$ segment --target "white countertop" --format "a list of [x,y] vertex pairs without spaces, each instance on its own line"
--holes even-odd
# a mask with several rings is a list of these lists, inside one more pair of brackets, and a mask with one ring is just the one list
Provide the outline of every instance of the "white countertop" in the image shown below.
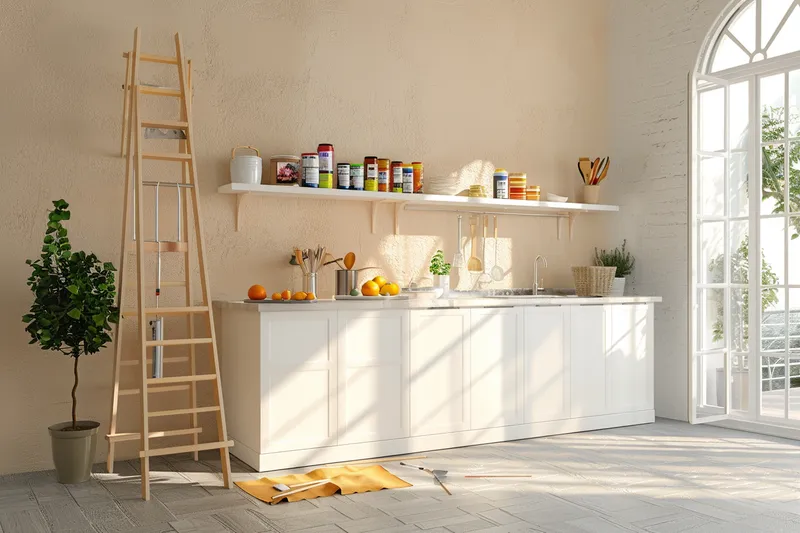
[[521,297],[441,298],[437,299],[417,296],[406,300],[396,300],[389,297],[373,297],[361,300],[319,300],[314,303],[303,304],[281,303],[247,303],[241,300],[235,301],[214,301],[215,305],[223,309],[247,310],[259,312],[290,311],[327,311],[350,310],[403,309],[496,307],[548,306],[658,303],[662,301],[662,297],[642,296],[610,297],[597,297],[589,298],[572,296],[562,297]]

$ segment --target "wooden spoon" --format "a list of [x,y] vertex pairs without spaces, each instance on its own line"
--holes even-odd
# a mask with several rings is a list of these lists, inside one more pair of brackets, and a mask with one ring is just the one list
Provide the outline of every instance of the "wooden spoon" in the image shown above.
[[494,244],[495,250],[494,265],[491,271],[491,277],[496,281],[502,281],[504,273],[503,268],[499,266],[498,261],[498,232],[497,217],[495,214],[494,219]]
[[345,268],[350,271],[353,267],[355,263],[356,259],[356,255],[352,252],[348,252],[345,256],[344,258],[344,262]]
[[474,220],[470,220],[471,236],[471,255],[468,261],[467,265],[468,271],[473,272],[482,272],[483,268],[481,260],[477,257],[475,253],[477,248],[476,235],[476,224]]
[[584,180],[585,184],[591,184],[590,181],[592,169],[592,165],[591,161],[587,158],[581,158],[579,161],[579,169],[581,173]]

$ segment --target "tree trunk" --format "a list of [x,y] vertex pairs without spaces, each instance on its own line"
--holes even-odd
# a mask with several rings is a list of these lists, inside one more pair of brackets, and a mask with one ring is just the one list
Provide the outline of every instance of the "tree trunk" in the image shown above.
[[75,432],[77,429],[77,424],[76,407],[77,405],[76,392],[78,385],[78,362],[79,358],[76,356],[74,356],[74,385],[72,389],[72,427]]

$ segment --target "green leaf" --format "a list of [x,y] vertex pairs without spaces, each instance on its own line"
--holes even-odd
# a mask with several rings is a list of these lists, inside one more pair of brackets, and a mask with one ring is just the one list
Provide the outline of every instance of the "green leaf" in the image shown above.
[[34,319],[34,315],[30,314],[27,314],[22,317],[22,321],[25,323],[29,323]]
[[69,205],[65,200],[61,199],[52,202],[55,208],[58,209],[66,209],[70,206]]
[[46,244],[49,244],[53,242],[54,241],[54,237],[51,235],[46,235],[43,242]]
[[96,314],[92,316],[94,323],[98,326],[103,326],[105,322],[105,316],[102,314]]
[[79,288],[75,285],[74,284],[68,286],[67,289],[70,293],[77,295],[79,292]]
[[81,312],[80,310],[76,308],[72,308],[67,312],[67,316],[68,316],[76,320],[80,318],[81,316]]
[[105,262],[103,265],[103,267],[107,270],[112,271],[112,272],[117,270],[115,269],[114,265],[110,262]]

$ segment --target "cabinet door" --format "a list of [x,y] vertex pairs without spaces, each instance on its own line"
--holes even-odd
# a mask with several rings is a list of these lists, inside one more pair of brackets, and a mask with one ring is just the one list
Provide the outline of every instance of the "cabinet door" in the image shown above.
[[570,308],[570,358],[571,392],[570,413],[573,418],[602,415],[606,413],[606,372],[605,315],[604,306],[576,306]]
[[607,411],[613,413],[653,409],[653,365],[652,350],[648,349],[648,342],[653,337],[650,333],[652,326],[648,304],[611,305],[606,307],[606,389]]
[[338,396],[339,444],[395,439],[408,436],[408,310],[382,310],[378,311],[343,311],[338,313],[338,369],[339,379]]
[[524,358],[525,422],[530,423],[566,419],[571,417],[570,400],[571,382],[570,345],[570,312],[567,306],[557,307],[524,307]]
[[470,397],[469,393],[470,365],[468,336],[470,318],[468,309],[434,309],[430,310],[411,310],[410,321],[410,423],[412,436],[469,430]]
[[470,340],[471,377],[470,384],[470,398],[476,400],[471,402],[471,429],[480,429],[522,424],[522,345],[521,308],[496,308],[494,309],[471,309]]
[[262,390],[267,391],[262,398],[262,448],[271,452],[337,445],[336,402],[336,348],[337,316],[335,312],[300,312],[288,311],[262,313],[262,344],[261,348],[262,366]]

